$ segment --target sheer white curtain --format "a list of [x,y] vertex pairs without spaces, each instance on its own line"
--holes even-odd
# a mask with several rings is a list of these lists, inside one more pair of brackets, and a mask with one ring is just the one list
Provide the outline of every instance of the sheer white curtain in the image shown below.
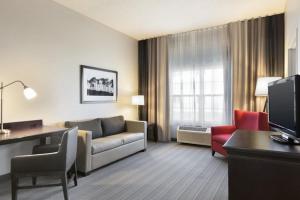
[[179,125],[194,125],[207,126],[224,124],[231,122],[231,75],[229,51],[228,38],[228,30],[227,26],[221,26],[213,28],[177,34],[170,35],[168,39],[169,65],[169,84],[170,106],[170,128],[173,138],[176,137],[176,127]]

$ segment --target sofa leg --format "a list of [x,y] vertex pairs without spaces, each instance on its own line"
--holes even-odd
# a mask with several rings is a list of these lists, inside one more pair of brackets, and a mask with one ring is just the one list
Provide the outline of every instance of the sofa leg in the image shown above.
[[146,152],[147,150],[148,149],[145,149],[141,150],[141,152]]
[[215,151],[212,150],[212,156],[216,155],[215,154]]
[[77,171],[77,175],[79,175],[85,177],[91,174],[91,171],[87,172],[85,172]]
[[35,186],[37,182],[37,177],[32,177],[32,185]]

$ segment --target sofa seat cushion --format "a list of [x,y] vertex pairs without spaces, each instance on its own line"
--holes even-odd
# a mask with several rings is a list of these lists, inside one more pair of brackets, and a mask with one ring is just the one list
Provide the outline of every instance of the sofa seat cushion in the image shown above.
[[214,135],[213,137],[213,141],[218,142],[216,143],[222,144],[222,145],[226,143],[229,138],[230,138],[232,134],[217,134],[219,135]]
[[92,154],[100,153],[120,146],[123,144],[123,137],[119,134],[117,135],[115,135],[103,137],[95,139],[92,140]]
[[126,144],[134,142],[139,140],[144,139],[144,133],[135,133],[125,132],[118,135],[122,135],[121,136],[123,140],[123,143]]

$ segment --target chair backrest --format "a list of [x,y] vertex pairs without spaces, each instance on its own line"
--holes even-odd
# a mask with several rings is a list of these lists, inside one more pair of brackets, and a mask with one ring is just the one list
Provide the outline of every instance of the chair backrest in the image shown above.
[[235,119],[234,117],[235,122],[235,126],[239,129],[253,130],[254,131],[262,130],[266,131],[269,130],[268,118],[268,114],[267,113],[259,112],[253,112],[247,111],[235,110],[234,113]]
[[77,126],[66,131],[63,135],[62,140],[58,153],[63,157],[60,158],[62,158],[61,162],[63,162],[63,166],[65,167],[65,170],[69,170],[75,162],[77,153],[77,142],[78,134],[78,130]]
[[268,113],[263,112],[259,112],[259,130],[265,131],[269,131],[270,130],[269,119]]

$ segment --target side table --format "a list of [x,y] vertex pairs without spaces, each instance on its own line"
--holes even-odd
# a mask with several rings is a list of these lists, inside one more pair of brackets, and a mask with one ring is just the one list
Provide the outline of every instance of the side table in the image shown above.
[[158,140],[158,138],[157,127],[155,123],[148,123],[147,126],[147,139],[150,140],[157,142]]

